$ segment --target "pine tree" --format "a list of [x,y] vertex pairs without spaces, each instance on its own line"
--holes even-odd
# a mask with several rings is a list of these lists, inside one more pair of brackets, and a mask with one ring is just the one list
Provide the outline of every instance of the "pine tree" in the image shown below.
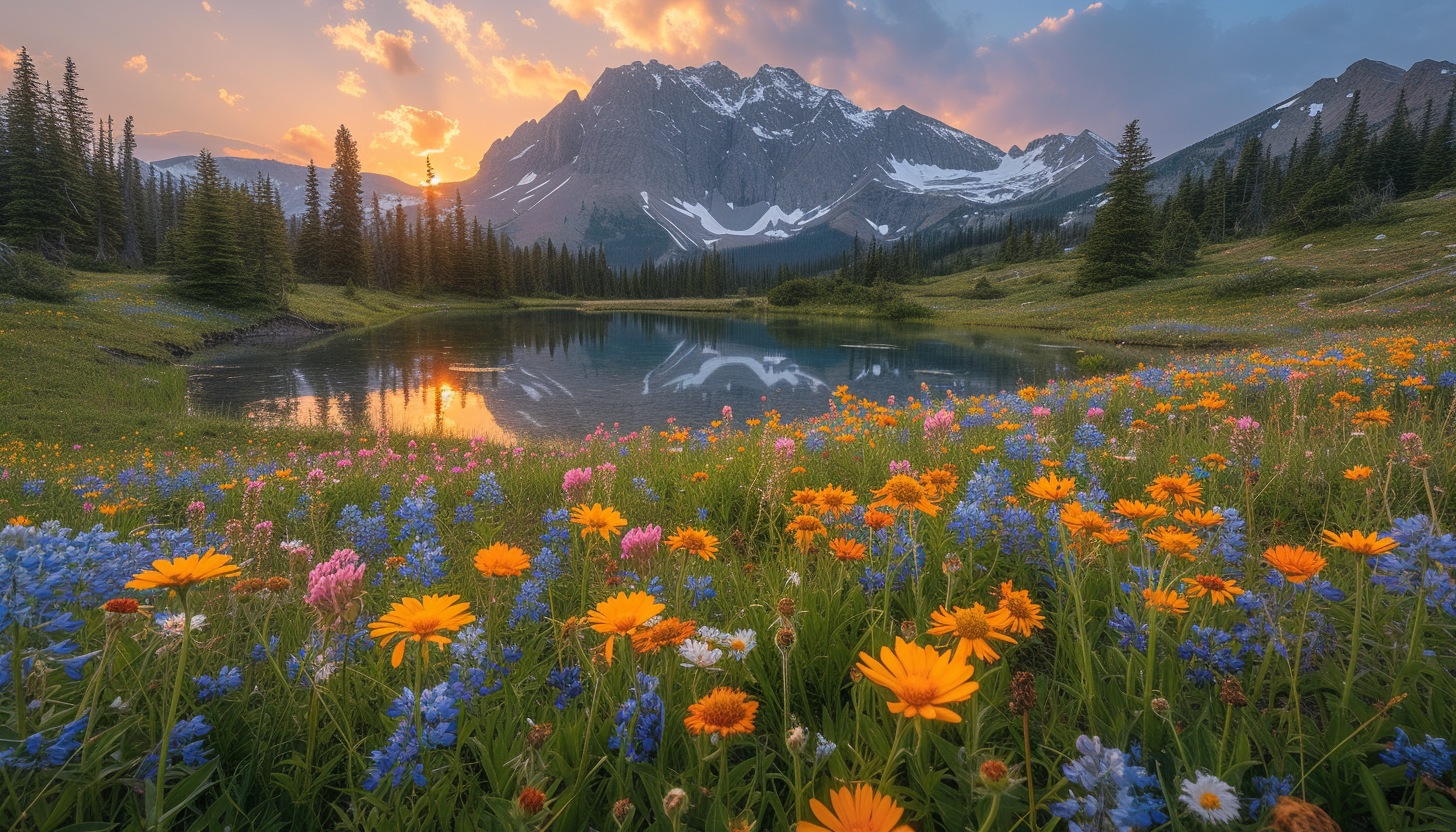
[[252,306],[259,300],[246,269],[239,244],[235,206],[210,152],[203,148],[197,159],[197,170],[178,231],[178,247],[172,273],[176,277],[179,293],[191,298],[228,307]]
[[1360,91],[1356,90],[1353,94],[1350,107],[1336,137],[1328,164],[1331,171],[1336,167],[1344,167],[1346,175],[1361,183],[1366,179],[1368,164],[1368,153],[1370,141],[1368,125],[1365,115],[1360,111]]
[[144,194],[141,186],[140,167],[135,157],[136,141],[132,117],[128,116],[124,122],[122,148],[118,172],[121,178],[121,196],[124,214],[123,225],[121,259],[127,266],[140,266],[144,259],[141,244],[141,216]]
[[124,220],[124,207],[122,199],[121,184],[117,171],[111,120],[107,118],[97,124],[97,148],[92,166],[92,190],[95,196],[94,229],[94,259],[100,263],[112,259],[121,248]]
[[1415,189],[1421,161],[1421,143],[1410,119],[1403,87],[1399,93],[1395,112],[1391,122],[1377,144],[1375,153],[1376,171],[1375,186],[1379,189],[1389,188],[1394,197],[1403,196]]
[[1263,143],[1256,133],[1249,137],[1243,145],[1235,169],[1230,188],[1230,211],[1232,219],[1232,230],[1235,235],[1256,233],[1263,229],[1264,209],[1264,187],[1266,175]]
[[1434,187],[1448,176],[1456,175],[1452,168],[1456,166],[1456,140],[1456,84],[1453,84],[1446,104],[1444,119],[1433,126],[1426,139],[1417,176],[1417,189],[1426,189]]
[[307,170],[304,201],[305,209],[295,242],[293,260],[296,272],[304,280],[316,281],[322,278],[323,227],[322,208],[317,169],[311,158]]
[[1221,156],[1215,160],[1208,180],[1203,215],[1203,233],[1209,241],[1221,241],[1227,237],[1229,224],[1229,181],[1227,160]]
[[1097,212],[1093,227],[1081,249],[1083,260],[1077,271],[1071,289],[1074,294],[1085,294],[1134,284],[1153,277],[1156,242],[1154,234],[1155,216],[1152,199],[1146,188],[1151,176],[1148,167],[1152,159],[1151,149],[1141,135],[1138,121],[1134,120],[1127,127],[1117,149],[1121,162],[1111,173],[1105,190],[1108,200]]
[[1307,192],[1325,177],[1323,150],[1324,141],[1321,116],[1316,114],[1310,132],[1303,146],[1291,149],[1288,175],[1281,192],[1281,201],[1287,211],[1295,209]]
[[49,251],[64,251],[66,244],[66,228],[74,222],[75,213],[68,211],[56,158],[60,150],[56,145],[59,137],[33,61],[23,46],[17,56],[12,84],[5,97],[6,142],[0,157],[6,183],[7,199],[0,207],[0,232],[12,245]]
[[1180,206],[1175,208],[1164,228],[1159,245],[1158,258],[1160,268],[1165,274],[1172,275],[1180,274],[1197,262],[1199,248],[1204,244],[1194,218]]
[[331,177],[328,207],[323,217],[322,278],[327,283],[352,286],[367,279],[367,257],[364,234],[364,215],[362,203],[362,173],[357,146],[346,126],[340,125],[335,137],[335,159]]

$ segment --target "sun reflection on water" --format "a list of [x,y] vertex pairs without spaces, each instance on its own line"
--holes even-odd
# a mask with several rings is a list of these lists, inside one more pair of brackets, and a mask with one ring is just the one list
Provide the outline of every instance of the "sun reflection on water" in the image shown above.
[[442,381],[415,386],[373,390],[361,394],[345,393],[330,395],[307,394],[269,399],[255,403],[248,417],[264,424],[288,424],[336,429],[364,427],[370,429],[387,427],[391,430],[438,433],[483,438],[498,444],[515,444],[514,433],[501,426],[487,401],[485,393]]

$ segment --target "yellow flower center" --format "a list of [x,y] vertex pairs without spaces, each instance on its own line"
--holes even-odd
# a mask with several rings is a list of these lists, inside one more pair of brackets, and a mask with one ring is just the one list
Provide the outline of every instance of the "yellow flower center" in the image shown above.
[[893,478],[886,486],[886,494],[892,499],[899,503],[912,504],[919,502],[923,497],[924,489],[918,482],[906,476],[901,475]]
[[1014,619],[1030,619],[1032,615],[1029,602],[1023,597],[1016,595],[1005,599],[1004,607]]
[[409,626],[411,632],[418,636],[430,635],[437,631],[441,626],[441,619],[437,616],[423,616],[414,618],[410,621]]
[[730,648],[735,651],[742,651],[747,648],[747,644],[742,639],[735,639],[730,642]]
[[700,713],[703,722],[709,727],[716,730],[720,730],[732,727],[743,721],[747,715],[744,704],[732,699],[714,697],[703,703]]
[[902,677],[898,682],[898,688],[897,693],[901,700],[912,706],[919,708],[930,705],[938,693],[937,687],[930,679],[917,677]]
[[1211,792],[1206,792],[1200,796],[1199,802],[1201,807],[1206,810],[1216,810],[1221,808],[1221,800],[1217,795]]
[[959,609],[955,614],[955,632],[960,638],[973,641],[984,639],[992,629],[984,613],[969,609]]

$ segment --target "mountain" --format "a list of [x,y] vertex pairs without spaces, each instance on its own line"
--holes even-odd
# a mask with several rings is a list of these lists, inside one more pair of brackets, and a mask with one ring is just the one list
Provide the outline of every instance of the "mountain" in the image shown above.
[[136,157],[142,160],[153,161],[197,154],[204,147],[217,158],[229,157],[276,160],[294,164],[306,164],[307,159],[302,159],[273,147],[243,140],[197,131],[177,130],[158,133],[137,133]]
[[1276,156],[1287,155],[1296,138],[1302,143],[1307,139],[1315,117],[1320,116],[1325,139],[1332,139],[1349,110],[1356,89],[1360,92],[1360,107],[1373,130],[1382,131],[1394,115],[1400,92],[1403,88],[1412,119],[1418,130],[1426,102],[1431,100],[1436,120],[1444,117],[1446,103],[1456,80],[1456,62],[1422,60],[1407,70],[1382,62],[1366,59],[1355,62],[1336,78],[1322,78],[1303,90],[1286,97],[1257,114],[1156,162],[1153,189],[1165,193],[1173,191],[1184,169],[1206,172],[1220,154],[1234,162],[1244,142],[1252,135],[1260,135],[1266,147]]
[[908,108],[864,110],[837,91],[812,85],[792,70],[765,65],[748,78],[717,62],[679,69],[654,61],[607,69],[583,99],[574,90],[540,120],[529,121],[489,147],[475,176],[460,184],[471,212],[507,231],[519,244],[546,237],[572,246],[604,244],[613,260],[791,240],[814,228],[886,240],[929,228],[969,209],[1001,209],[1064,196],[1100,184],[1117,161],[1111,144],[1094,134],[1047,136],[1008,152]]
[[[278,191],[285,215],[290,216],[304,213],[307,167],[274,160],[224,156],[214,158],[221,176],[234,184],[255,182],[260,172],[269,177]],[[392,209],[397,203],[409,207],[423,202],[421,188],[386,175],[366,172],[361,175],[366,211],[370,208],[371,193],[378,193],[382,209]],[[197,155],[184,155],[143,164],[155,170],[157,174],[170,173],[175,177],[195,177]],[[330,193],[329,182],[331,168],[317,168],[322,203],[326,205]]]

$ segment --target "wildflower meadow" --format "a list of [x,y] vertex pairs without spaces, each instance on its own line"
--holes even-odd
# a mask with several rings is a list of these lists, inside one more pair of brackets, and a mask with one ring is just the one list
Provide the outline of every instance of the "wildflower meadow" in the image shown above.
[[711,425],[603,426],[579,442],[500,447],[481,440],[343,432],[305,444],[266,430],[249,443],[215,448],[181,435],[145,444],[10,443],[0,457],[0,829],[81,832],[110,829],[589,830],[786,830],[839,832],[1218,829],[1456,830],[1456,538],[1450,534],[1456,341],[1394,336],[1295,352],[1235,352],[969,399],[928,387],[909,401],[866,402],[842,387],[813,420],[725,410]]

